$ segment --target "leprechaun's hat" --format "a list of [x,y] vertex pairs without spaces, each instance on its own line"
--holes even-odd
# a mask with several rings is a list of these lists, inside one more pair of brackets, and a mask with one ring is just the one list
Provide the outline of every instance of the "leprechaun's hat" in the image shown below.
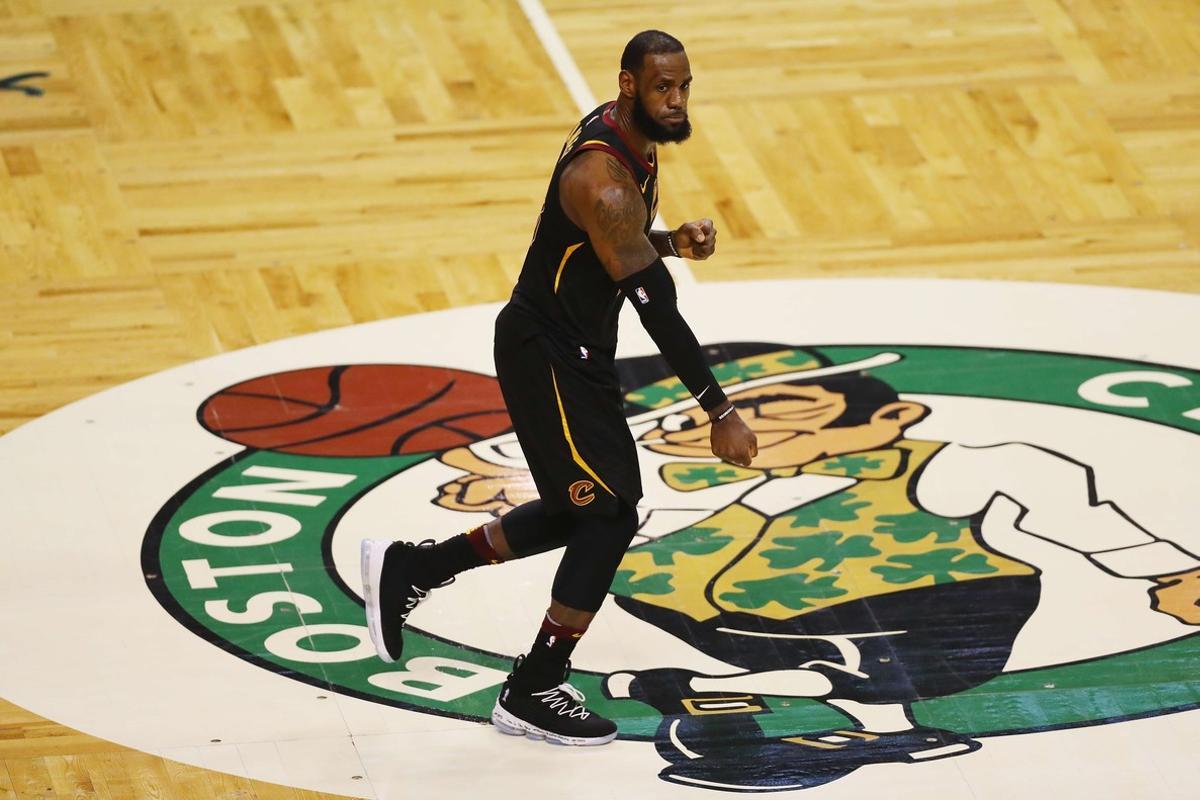
[[[727,395],[775,384],[818,381],[839,376],[860,374],[898,362],[903,358],[899,353],[882,351],[868,357],[837,363],[817,349],[760,343],[731,343],[704,347],[703,351],[715,378]],[[690,408],[697,402],[676,375],[662,373],[670,369],[661,357],[651,356],[618,363],[622,385],[640,387],[625,394],[626,411],[631,423],[660,417]]]

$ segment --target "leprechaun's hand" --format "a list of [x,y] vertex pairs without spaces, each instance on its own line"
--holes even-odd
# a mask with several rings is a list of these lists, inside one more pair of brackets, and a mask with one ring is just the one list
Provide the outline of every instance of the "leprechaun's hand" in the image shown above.
[[465,474],[440,486],[436,504],[447,509],[465,512],[487,512],[497,517],[526,502],[537,499],[537,489],[528,470],[490,463],[478,457],[468,448],[462,447],[448,451],[439,459],[445,464],[462,470]]

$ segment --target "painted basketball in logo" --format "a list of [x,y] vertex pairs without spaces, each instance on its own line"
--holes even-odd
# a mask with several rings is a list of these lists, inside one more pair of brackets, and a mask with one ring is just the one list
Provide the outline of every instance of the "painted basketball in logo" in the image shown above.
[[[619,360],[627,419],[640,451],[646,496],[639,509],[640,529],[610,588],[624,624],[652,629],[695,654],[694,662],[576,671],[575,679],[599,712],[620,722],[621,738],[651,742],[661,757],[660,778],[675,784],[731,791],[789,790],[824,785],[872,764],[921,762],[966,756],[997,735],[1092,725],[1195,708],[1200,698],[1194,667],[1200,652],[1200,548],[1147,521],[1099,486],[1088,455],[1098,436],[1119,444],[1148,430],[1189,441],[1200,432],[1200,372],[1174,366],[1033,350],[896,344],[811,346],[790,341],[724,341],[704,347],[715,375],[758,437],[759,454],[751,468],[719,463],[708,452],[709,419],[657,355]],[[153,595],[191,630],[265,669],[375,702],[464,719],[485,720],[514,655],[423,629],[419,614],[406,640],[404,664],[380,663],[367,640],[357,588],[343,580],[330,552],[361,506],[384,497],[437,508],[448,535],[536,497],[491,375],[403,363],[291,369],[241,381],[212,394],[195,412],[202,427],[246,449],[199,476],[165,505],[144,539],[143,563]],[[576,506],[593,501],[591,481],[569,488]]]
[[216,394],[201,407],[198,418],[205,428],[229,440],[248,447],[286,453],[346,456],[380,456],[448,449],[505,431],[510,423],[495,378],[438,367],[359,365],[304,369],[243,381]]

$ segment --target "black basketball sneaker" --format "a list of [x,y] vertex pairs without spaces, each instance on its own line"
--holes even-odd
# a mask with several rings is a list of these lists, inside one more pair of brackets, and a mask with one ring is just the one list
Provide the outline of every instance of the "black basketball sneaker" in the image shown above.
[[[587,709],[583,704],[587,699],[580,691],[566,682],[570,669],[569,663],[563,675],[563,682],[556,686],[536,691],[523,686],[511,673],[503,686],[492,713],[492,721],[498,730],[506,734],[545,740],[556,744],[580,746],[600,745],[612,741],[617,735],[617,724]],[[514,664],[514,674],[525,656],[519,656]]]
[[393,663],[400,659],[403,648],[403,629],[409,615],[418,604],[427,597],[430,590],[415,584],[423,549],[433,545],[433,540],[427,540],[418,545],[407,542],[366,539],[362,541],[360,549],[363,595],[370,637],[382,661]]

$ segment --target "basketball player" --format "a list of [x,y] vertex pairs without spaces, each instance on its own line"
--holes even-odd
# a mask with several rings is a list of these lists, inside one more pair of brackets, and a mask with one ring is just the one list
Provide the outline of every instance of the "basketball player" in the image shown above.
[[642,494],[635,446],[625,419],[614,362],[619,308],[627,297],[664,357],[711,420],[710,450],[723,460],[746,466],[757,453],[757,441],[716,382],[691,331],[677,309],[675,287],[661,257],[672,255],[702,260],[714,253],[716,232],[710,219],[687,223],[672,231],[651,231],[657,204],[657,144],[684,141],[691,133],[687,107],[692,76],[682,43],[664,32],[642,31],[627,44],[621,59],[618,98],[590,112],[571,133],[559,157],[524,265],[511,299],[498,316],[495,332],[495,366],[506,405],[540,497],[485,525],[432,546],[365,540],[362,549],[364,595],[370,632],[381,658],[391,663],[401,658],[406,617],[428,592],[466,569],[565,548],[552,588],[550,605],[529,654],[518,657],[494,707],[492,721],[502,732],[576,745],[602,744],[616,738],[617,725],[586,708],[582,694],[566,683],[571,653],[598,610],[637,527],[636,505]]

